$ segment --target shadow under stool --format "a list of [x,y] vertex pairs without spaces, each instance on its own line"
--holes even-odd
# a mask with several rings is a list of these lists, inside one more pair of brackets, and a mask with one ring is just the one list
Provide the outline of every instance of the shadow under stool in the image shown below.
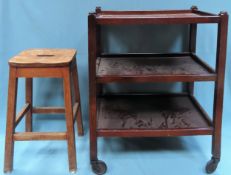
[[[72,49],[30,49],[22,52],[18,55],[9,60],[9,81],[7,115],[5,149],[4,172],[11,172],[13,168],[14,141],[37,140],[66,140],[68,146],[69,172],[76,172],[77,167],[76,158],[75,136],[74,127],[75,119],[77,122],[78,134],[83,136],[83,129],[81,111],[80,98],[78,82],[78,77],[76,61],[76,50]],[[63,78],[64,98],[65,107],[33,107],[33,95],[32,91],[33,87],[33,77],[54,78]],[[32,132],[32,113],[44,114],[65,113],[67,132]],[[18,78],[25,78],[26,82],[26,99],[25,97],[26,104],[16,117],[17,86],[18,84]],[[25,115],[25,125],[26,132],[15,132],[15,129]],[[74,92],[72,96],[72,87]]]

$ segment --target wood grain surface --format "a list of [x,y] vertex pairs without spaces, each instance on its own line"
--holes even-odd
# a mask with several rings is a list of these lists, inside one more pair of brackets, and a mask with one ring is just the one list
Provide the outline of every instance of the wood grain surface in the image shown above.
[[8,61],[11,66],[31,67],[50,66],[65,66],[69,64],[74,58],[76,54],[76,50],[74,49],[30,49],[25,51],[24,51],[19,54]]

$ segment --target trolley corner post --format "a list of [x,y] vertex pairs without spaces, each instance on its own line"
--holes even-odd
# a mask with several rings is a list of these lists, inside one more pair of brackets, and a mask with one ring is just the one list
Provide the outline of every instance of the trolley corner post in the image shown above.
[[103,174],[106,172],[107,168],[106,164],[102,161],[98,160],[97,153],[97,108],[96,110],[97,103],[96,98],[97,94],[96,73],[96,69],[97,49],[97,45],[99,38],[97,38],[96,31],[97,29],[95,15],[101,10],[97,9],[96,8],[96,13],[91,13],[89,14],[88,19],[88,36],[89,36],[88,40],[89,48],[88,46],[89,52],[89,105],[90,125],[90,159],[93,172],[97,174]]
[[[196,52],[196,48],[197,32],[197,25],[196,23],[194,24],[189,24],[189,46],[188,50],[190,53],[194,53]],[[187,90],[190,95],[193,95],[194,91],[194,82],[189,82],[185,85],[187,86]],[[191,11],[196,12],[194,11],[198,11],[198,10],[197,6],[192,6],[191,9]]]
[[225,70],[226,54],[227,44],[228,22],[228,13],[226,12],[220,12],[219,17],[220,15],[220,21],[218,24],[218,29],[217,46],[216,65],[217,81],[215,82],[214,103],[213,120],[214,126],[214,130],[212,138],[212,156],[211,160],[207,163],[206,168],[206,172],[210,174],[211,173],[213,173],[216,169],[220,160],[221,152],[221,138],[222,116],[223,100],[224,90],[224,86]]

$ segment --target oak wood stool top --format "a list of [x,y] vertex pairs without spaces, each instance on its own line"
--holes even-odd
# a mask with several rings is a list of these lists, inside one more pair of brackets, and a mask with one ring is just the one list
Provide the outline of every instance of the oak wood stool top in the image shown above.
[[[18,55],[9,60],[9,65],[10,69],[9,74],[8,96],[7,117],[6,132],[5,151],[4,172],[11,172],[13,168],[14,141],[37,140],[67,140],[68,148],[69,170],[72,172],[76,172],[77,167],[76,162],[76,155],[75,140],[74,125],[75,119],[77,122],[78,134],[83,136],[83,129],[81,111],[80,98],[78,82],[78,73],[76,63],[76,50],[72,49],[31,49],[22,52]],[[63,78],[64,98],[65,107],[33,107],[33,77],[56,78]],[[32,132],[32,113],[44,114],[65,113],[66,119],[66,124],[67,132]],[[17,88],[18,78],[25,78],[26,82],[26,95],[25,99],[26,103],[22,110],[16,115]],[[25,132],[15,132],[15,129],[25,115]],[[72,98],[72,85],[73,89],[73,101]]]

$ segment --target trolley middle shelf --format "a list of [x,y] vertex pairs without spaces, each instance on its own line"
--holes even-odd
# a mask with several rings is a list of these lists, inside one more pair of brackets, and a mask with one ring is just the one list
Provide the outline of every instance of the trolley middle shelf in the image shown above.
[[157,81],[170,82],[179,81],[183,82],[204,81],[215,81],[217,77],[216,73],[213,68],[212,68],[196,55],[193,53],[180,53],[178,54],[115,54],[103,55],[97,58],[96,73],[96,79],[98,83],[123,82],[153,82]]

